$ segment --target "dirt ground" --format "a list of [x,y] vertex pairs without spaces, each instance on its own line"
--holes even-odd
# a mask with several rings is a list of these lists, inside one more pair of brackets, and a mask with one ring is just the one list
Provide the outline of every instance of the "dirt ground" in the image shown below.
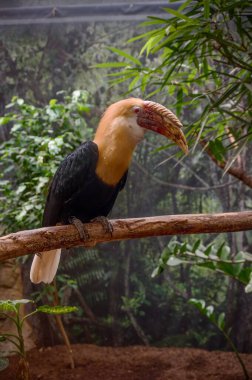
[[[136,346],[130,347],[98,347],[94,345],[83,345],[77,344],[72,346],[76,369],[70,369],[69,361],[65,346],[57,346],[40,349],[32,349],[28,355],[30,366],[31,380],[137,380],[221,380],[242,380],[244,377],[241,367],[233,353],[229,352],[209,352],[204,350],[185,348],[160,348]],[[10,366],[0,373],[0,380],[16,380],[17,358],[12,357],[10,360]],[[243,354],[242,357],[248,371],[252,380],[252,354]]]

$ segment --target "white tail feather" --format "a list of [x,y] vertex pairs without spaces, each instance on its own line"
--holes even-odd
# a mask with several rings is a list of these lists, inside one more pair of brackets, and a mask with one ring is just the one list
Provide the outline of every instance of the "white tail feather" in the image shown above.
[[34,283],[36,284],[42,282],[47,283],[51,283],[53,280],[56,274],[60,259],[61,253],[61,249],[55,249],[57,250],[46,251],[37,255],[37,253],[34,257],[31,268],[30,273],[30,280]]

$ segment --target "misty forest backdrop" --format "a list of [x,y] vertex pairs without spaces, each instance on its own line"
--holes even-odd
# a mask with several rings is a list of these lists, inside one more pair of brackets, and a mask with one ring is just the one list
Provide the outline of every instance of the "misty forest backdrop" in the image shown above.
[[[233,166],[240,166],[247,175],[251,170],[250,140],[244,141],[240,132],[236,130],[232,119],[226,133],[206,135],[214,129],[215,115],[209,111],[210,119],[205,120],[206,130],[203,141],[194,147],[199,129],[190,134],[190,127],[213,99],[200,97],[204,85],[216,96],[214,78],[195,79],[201,66],[200,55],[192,61],[184,59],[184,74],[176,67],[164,86],[160,85],[168,69],[163,64],[163,52],[155,47],[162,42],[162,37],[153,36],[152,45],[146,46],[147,54],[138,55],[144,44],[140,38],[128,44],[128,40],[152,29],[153,25],[139,26],[139,21],[78,22],[74,18],[71,22],[54,22],[13,25],[0,25],[0,115],[4,115],[0,129],[1,180],[0,217],[3,232],[39,227],[49,181],[61,159],[82,141],[91,137],[106,106],[121,98],[131,96],[145,98],[152,92],[152,100],[160,102],[178,114],[185,126],[191,151],[187,157],[183,157],[174,146],[163,147],[166,142],[162,137],[148,134],[147,139],[138,147],[133,160],[125,190],[120,195],[110,217],[135,217],[171,214],[241,211],[251,209],[251,187],[240,178],[225,173],[220,163],[234,157]],[[74,253],[70,250],[64,253],[57,281],[62,304],[77,305],[79,312],[63,317],[71,341],[109,345],[148,344],[160,346],[190,346],[214,349],[227,349],[226,342],[217,329],[188,302],[191,298],[202,299],[215,307],[218,313],[225,312],[227,326],[232,328],[232,336],[240,351],[252,351],[252,295],[244,293],[244,286],[233,279],[199,265],[182,264],[171,266],[157,277],[151,276],[159,261],[160,255],[178,244],[186,242],[192,245],[200,238],[202,247],[214,243],[218,248],[225,242],[225,249],[232,257],[243,251],[252,252],[252,235],[247,232],[183,237],[160,237],[100,245],[94,249],[79,249]],[[49,286],[32,286],[29,280],[31,256],[15,262],[22,270],[23,296],[44,303],[50,301],[52,292]],[[41,344],[59,343],[59,337],[50,318],[35,317],[33,327]],[[229,76],[223,79],[224,92],[217,92],[228,103],[237,90],[231,83],[237,73],[238,79],[246,75],[229,68]],[[196,92],[194,107],[188,107],[191,94]],[[207,71],[214,62],[205,60],[203,64]],[[204,141],[212,141],[211,151],[204,146]],[[171,14],[164,12],[164,19],[171,18]],[[221,54],[216,41],[216,53]],[[191,79],[184,79],[189,71]],[[223,131],[227,122],[222,120]],[[251,83],[246,88],[251,92]],[[249,136],[249,125],[245,134]],[[234,108],[239,106],[235,99]],[[243,42],[246,48],[246,35]]]

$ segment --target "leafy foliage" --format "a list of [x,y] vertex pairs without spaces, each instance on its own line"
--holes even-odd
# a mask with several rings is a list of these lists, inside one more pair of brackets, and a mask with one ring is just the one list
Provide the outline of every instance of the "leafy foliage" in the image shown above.
[[229,248],[224,241],[220,246],[216,246],[214,242],[210,243],[207,247],[203,245],[202,240],[198,239],[192,244],[185,242],[182,243],[173,238],[163,252],[159,260],[159,264],[152,274],[153,277],[163,272],[164,269],[182,264],[190,264],[195,265],[228,275],[246,285],[247,285],[245,289],[249,292],[251,285],[251,279],[252,267],[245,265],[252,262],[252,254],[245,252],[240,252],[235,255],[235,257],[231,256],[230,248]]
[[[31,303],[33,305],[34,301],[27,299],[22,299],[20,300],[0,300],[0,316],[7,318],[15,325],[16,329],[16,333],[11,334],[9,333],[2,333],[0,336],[0,343],[6,341],[6,340],[12,343],[15,348],[12,352],[16,354],[20,357],[19,364],[19,371],[18,375],[20,380],[30,380],[29,371],[29,365],[27,361],[23,331],[24,321],[31,316],[39,312],[50,314],[61,314],[73,312],[77,311],[77,307],[65,306],[49,306],[45,305],[37,307],[31,312],[29,314],[21,315],[21,306]],[[6,368],[7,363],[4,360],[2,366]]]
[[222,333],[231,347],[235,354],[241,366],[246,380],[249,380],[249,375],[246,368],[241,356],[240,356],[238,351],[231,338],[230,337],[230,328],[228,332],[227,330],[226,332],[225,320],[225,315],[222,311],[218,316],[214,310],[214,306],[210,305],[207,306],[204,300],[194,299],[193,298],[189,300],[189,303],[193,305],[199,310],[201,314],[208,318]]
[[9,231],[27,228],[35,228],[40,226],[44,202],[49,182],[63,157],[80,144],[82,140],[89,137],[91,131],[87,127],[83,115],[88,111],[87,98],[87,91],[74,91],[71,96],[67,96],[63,93],[59,94],[64,96],[63,102],[59,102],[55,99],[50,100],[49,104],[44,107],[38,107],[28,104],[22,99],[14,97],[12,101],[6,108],[10,111],[0,118],[0,126],[6,124],[10,125],[10,139],[0,145],[1,169],[0,188],[2,195],[0,199],[0,223]]
[[[197,134],[195,145],[200,141],[208,144],[209,152],[220,162],[224,162],[229,159],[226,169],[230,167],[251,139],[251,126],[250,122],[252,97],[250,80],[252,69],[250,64],[251,52],[251,23],[247,11],[251,5],[249,1],[231,0],[223,2],[216,0],[209,2],[208,0],[192,1],[188,0],[183,3],[178,10],[164,7],[164,18],[151,17],[143,26],[149,26],[150,30],[131,39],[130,43],[138,40],[145,41],[139,56],[158,57],[148,61],[148,65],[133,56],[128,55],[118,49],[113,51],[123,60],[118,63],[109,62],[105,64],[115,69],[110,75],[114,77],[113,84],[129,81],[129,90],[139,87],[150,96],[160,93],[168,94],[177,112],[183,117],[188,128],[188,135],[194,140]],[[232,149],[232,158],[229,158],[227,152]]]

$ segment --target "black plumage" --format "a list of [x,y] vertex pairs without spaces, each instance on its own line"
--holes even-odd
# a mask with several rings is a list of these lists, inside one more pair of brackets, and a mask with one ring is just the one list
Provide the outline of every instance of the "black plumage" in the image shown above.
[[84,143],[64,159],[57,170],[52,180],[46,202],[43,219],[43,226],[53,226],[59,223],[68,224],[70,217],[74,216],[83,222],[87,222],[99,216],[107,216],[113,206],[119,191],[123,189],[127,176],[127,171],[122,177],[118,184],[114,186],[109,185],[103,182],[97,175],[95,171],[98,160],[99,154],[97,145],[92,140]]

